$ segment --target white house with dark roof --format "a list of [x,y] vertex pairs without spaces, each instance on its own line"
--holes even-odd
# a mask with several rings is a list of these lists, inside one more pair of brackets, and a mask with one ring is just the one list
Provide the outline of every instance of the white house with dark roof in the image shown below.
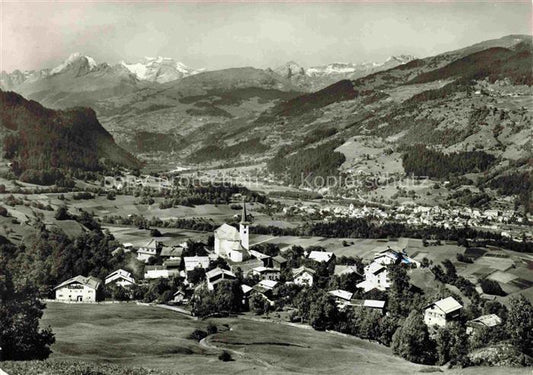
[[426,306],[424,310],[424,323],[428,326],[437,326],[444,327],[449,322],[455,319],[459,316],[460,310],[462,309],[462,305],[456,300],[452,297],[447,297]]
[[130,272],[126,271],[122,269],[119,269],[115,271],[106,276],[105,281],[105,285],[112,284],[114,284],[123,287],[130,287],[130,286],[135,284],[135,281]]
[[245,261],[250,258],[249,247],[249,223],[246,210],[246,204],[243,202],[242,216],[238,231],[236,228],[225,223],[214,231],[214,253],[223,258],[229,259],[236,263]]
[[63,282],[54,288],[56,300],[60,301],[79,302],[96,302],[104,299],[102,283],[100,279],[90,276],[86,277],[79,275]]

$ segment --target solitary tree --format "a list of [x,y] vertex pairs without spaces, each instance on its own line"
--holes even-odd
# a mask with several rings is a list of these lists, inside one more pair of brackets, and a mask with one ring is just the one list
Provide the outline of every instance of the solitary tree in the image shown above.
[[506,324],[507,331],[510,335],[513,343],[516,347],[526,354],[533,355],[533,305],[521,294],[518,298],[511,298],[511,302],[507,318],[507,326]]
[[43,329],[39,329],[39,319],[42,317],[45,306],[37,297],[37,290],[32,285],[26,284],[19,286],[15,286],[9,273],[0,276],[0,360],[20,360],[43,359],[47,358],[51,352],[49,347],[55,342],[55,338],[50,328]]
[[432,364],[435,360],[435,355],[434,342],[430,339],[427,327],[423,321],[421,314],[413,310],[405,321],[404,325],[397,329],[392,339],[392,349],[394,353],[412,362],[427,364]]

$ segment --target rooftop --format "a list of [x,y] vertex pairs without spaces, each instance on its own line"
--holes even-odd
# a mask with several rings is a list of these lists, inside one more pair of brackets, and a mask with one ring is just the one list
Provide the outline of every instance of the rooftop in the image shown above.
[[331,252],[311,251],[309,255],[308,254],[308,258],[314,260],[318,262],[329,262],[332,257],[333,257],[333,253]]
[[214,231],[215,238],[233,241],[240,241],[240,236],[239,232],[236,228],[225,223],[224,223]]
[[71,284],[78,283],[82,285],[87,286],[91,288],[96,289],[101,285],[101,280],[95,277],[91,276],[86,277],[84,276],[79,275],[61,283],[53,289],[57,289]]
[[426,308],[434,306],[438,308],[447,314],[460,309],[462,308],[462,306],[456,299],[452,297],[448,297],[444,299],[442,299],[427,306]]

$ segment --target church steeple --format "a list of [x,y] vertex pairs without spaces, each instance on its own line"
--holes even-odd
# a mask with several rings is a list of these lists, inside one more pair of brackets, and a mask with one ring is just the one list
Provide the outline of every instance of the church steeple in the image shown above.
[[249,249],[249,226],[250,224],[248,220],[245,201],[243,199],[242,214],[241,219],[239,227],[239,231],[241,242],[242,247],[247,250]]
[[248,218],[245,201],[243,200],[242,212],[241,219],[240,223],[245,224],[249,224]]

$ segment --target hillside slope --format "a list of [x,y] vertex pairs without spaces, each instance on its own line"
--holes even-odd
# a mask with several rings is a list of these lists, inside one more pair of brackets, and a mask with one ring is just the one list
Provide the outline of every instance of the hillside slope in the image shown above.
[[12,161],[12,169],[16,175],[36,175],[56,169],[69,170],[97,171],[102,169],[106,165],[120,165],[132,168],[139,167],[140,163],[131,155],[116,145],[112,137],[99,123],[94,111],[88,108],[79,108],[57,111],[46,108],[34,101],[28,101],[17,93],[0,91],[0,135],[3,147],[3,156]]

